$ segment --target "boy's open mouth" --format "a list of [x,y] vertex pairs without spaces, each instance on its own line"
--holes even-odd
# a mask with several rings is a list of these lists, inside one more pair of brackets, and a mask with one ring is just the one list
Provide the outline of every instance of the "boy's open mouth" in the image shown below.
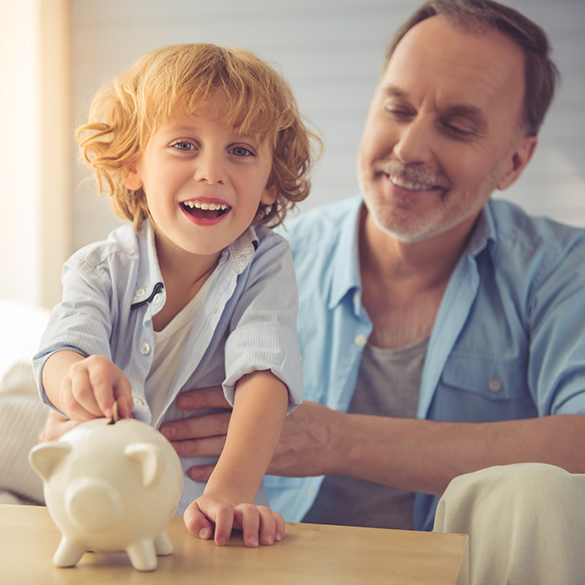
[[186,212],[195,217],[201,219],[213,219],[222,216],[231,210],[231,207],[224,204],[212,203],[202,203],[194,201],[186,201],[181,203],[181,205]]

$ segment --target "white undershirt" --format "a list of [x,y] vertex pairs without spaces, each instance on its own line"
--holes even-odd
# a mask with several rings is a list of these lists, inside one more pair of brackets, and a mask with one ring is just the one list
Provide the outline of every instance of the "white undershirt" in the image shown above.
[[165,407],[170,387],[179,364],[196,316],[209,280],[207,280],[203,286],[194,297],[173,319],[164,329],[158,332],[154,330],[154,356],[150,371],[145,382],[145,395],[152,414],[152,424],[156,427]]

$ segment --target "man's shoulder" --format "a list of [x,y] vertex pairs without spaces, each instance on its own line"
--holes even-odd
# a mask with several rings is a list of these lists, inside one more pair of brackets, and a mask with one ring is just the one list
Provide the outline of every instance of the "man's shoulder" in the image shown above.
[[580,275],[573,281],[583,287],[582,267],[585,262],[585,230],[555,221],[549,218],[533,216],[527,213],[518,206],[504,200],[494,200],[489,202],[488,209],[495,234],[495,239],[490,251],[492,269],[498,272],[500,282],[507,287],[526,291],[530,290],[534,292],[547,283],[562,282],[571,274]]
[[489,202],[489,208],[500,245],[506,247],[519,247],[534,250],[538,248],[544,248],[561,253],[572,248],[585,250],[585,230],[581,228],[562,223],[547,217],[535,216],[530,214],[514,203],[504,200],[495,199]]
[[346,232],[350,233],[355,230],[355,223],[362,200],[361,196],[354,196],[308,210],[297,217],[289,221],[280,232],[288,241],[294,254],[297,250],[311,250],[315,251],[322,250],[329,245],[335,245],[340,235]]

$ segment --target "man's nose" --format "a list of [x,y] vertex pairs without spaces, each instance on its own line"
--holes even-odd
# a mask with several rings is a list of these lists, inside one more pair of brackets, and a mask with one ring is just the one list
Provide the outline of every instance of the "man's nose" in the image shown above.
[[194,175],[195,182],[206,182],[210,184],[226,184],[227,178],[225,163],[225,158],[222,152],[216,151],[213,149],[205,149],[199,153],[196,159],[196,167]]
[[398,140],[394,146],[393,152],[403,163],[423,163],[428,162],[431,156],[433,130],[429,121],[417,116],[407,124],[403,125],[401,128]]

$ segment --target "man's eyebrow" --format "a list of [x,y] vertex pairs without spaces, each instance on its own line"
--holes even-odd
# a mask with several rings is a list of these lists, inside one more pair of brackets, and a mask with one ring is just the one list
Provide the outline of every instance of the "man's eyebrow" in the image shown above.
[[408,98],[408,93],[402,89],[394,85],[390,85],[383,88],[383,92],[389,97]]

